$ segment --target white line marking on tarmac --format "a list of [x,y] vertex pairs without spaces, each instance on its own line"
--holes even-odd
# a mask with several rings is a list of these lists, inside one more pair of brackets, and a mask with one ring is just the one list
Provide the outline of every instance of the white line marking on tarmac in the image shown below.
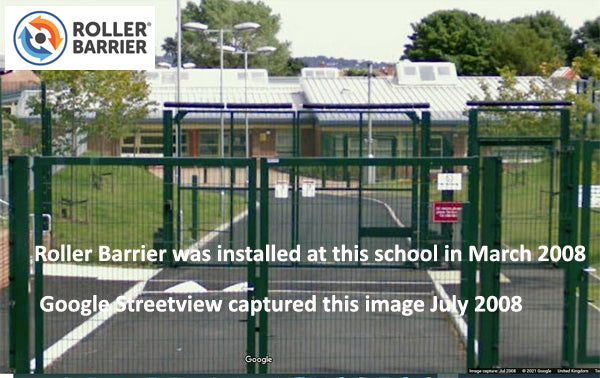
[[144,281],[155,275],[161,269],[135,268],[127,268],[111,266],[102,266],[86,265],[67,263],[46,263],[44,266],[44,276],[74,277],[85,278],[92,278],[100,280],[113,281]]
[[301,283],[330,284],[351,284],[384,285],[427,285],[431,286],[431,282],[427,281],[347,281],[325,280],[269,280],[269,283]]
[[[464,344],[467,345],[467,333],[468,329],[465,321],[460,315],[457,310],[455,306],[453,305],[451,310],[449,316],[451,320],[458,332]],[[434,271],[427,271],[432,280],[436,292],[443,300],[447,302],[451,302],[447,293],[440,282],[435,277]],[[478,342],[476,338],[474,346],[476,357],[478,354]]]
[[233,284],[221,290],[224,292],[245,292],[252,291],[255,289],[248,285],[248,282],[239,282],[241,283]]
[[[231,226],[229,221],[221,224],[220,226],[203,237],[195,243],[188,247],[187,250],[192,249],[196,249],[200,250],[207,244],[217,237]],[[234,217],[231,223],[235,224],[247,217],[248,213],[248,208],[241,213]],[[259,207],[257,202],[257,208]]]
[[[84,266],[73,264],[44,264],[44,276],[79,277],[87,277],[102,280],[127,281],[143,281],[135,285],[122,296],[132,300],[144,293],[143,289],[153,276],[155,276],[164,269],[138,269],[92,266]],[[117,313],[116,311],[117,305],[116,301],[111,303],[106,311],[97,313],[71,331],[44,351],[44,360],[43,367],[46,368],[57,360],[68,351]],[[214,239],[223,231],[229,228],[230,222],[225,222],[215,230],[205,236],[189,248],[195,247],[199,249]],[[248,215],[248,209],[236,216],[233,220],[234,225]],[[34,357],[30,362],[30,370],[35,370],[36,361]]]
[[[116,300],[109,305],[106,311],[98,312],[68,333],[44,351],[44,356],[43,367],[46,368],[61,357],[69,350],[93,332],[113,316],[117,313],[117,308],[118,304]],[[152,276],[143,281],[138,283],[122,295],[128,299],[135,300],[143,291],[143,289]],[[30,369],[34,370],[36,361],[34,357],[30,362]],[[157,269],[155,273],[160,272]]]
[[194,281],[187,281],[173,286],[163,291],[166,293],[202,293],[207,292],[206,288]]

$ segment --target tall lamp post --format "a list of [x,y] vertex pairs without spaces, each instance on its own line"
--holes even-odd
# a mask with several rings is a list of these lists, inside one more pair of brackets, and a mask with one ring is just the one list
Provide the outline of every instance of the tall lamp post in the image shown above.
[[[270,46],[263,46],[251,51],[247,50],[237,51],[236,54],[243,54],[244,58],[244,101],[247,105],[248,101],[248,55],[261,54],[268,54],[272,53],[276,51],[276,47]],[[250,156],[250,152],[249,145],[250,147],[249,136],[249,119],[247,111],[245,114],[245,154],[247,158]]]
[[[255,30],[260,28],[260,24],[253,22],[245,22],[234,25],[232,29],[226,29],[222,28],[216,29],[209,29],[207,25],[199,22],[189,22],[184,24],[183,25],[183,29],[201,32],[204,33],[216,33],[219,37],[220,70],[219,89],[220,104],[224,102],[223,86],[224,82],[223,78],[224,68],[224,52],[235,52],[235,47],[224,45],[224,33],[235,33],[243,31],[248,31]],[[221,143],[220,152],[220,157],[225,158],[225,134],[224,115],[221,111],[220,116],[220,139]],[[224,191],[221,189],[221,214],[224,215],[225,211]],[[220,173],[220,186],[223,187],[224,175],[224,170],[221,166]],[[234,151],[230,151],[230,155],[232,155]],[[232,134],[229,138],[233,138]]]
[[[368,153],[368,158],[374,158],[373,147],[373,131],[371,110],[370,108],[372,101],[372,86],[373,64],[372,62],[368,62],[368,77],[367,88],[368,120],[368,137],[367,141]],[[367,180],[369,184],[375,183],[376,178],[376,166],[368,166],[367,171]]]
[[[256,30],[260,28],[260,24],[253,22],[245,22],[234,25],[232,29],[209,29],[207,25],[199,22],[188,22],[183,25],[183,29],[197,31],[205,33],[217,33],[219,37],[218,44],[219,42],[220,64],[219,97],[222,104],[224,100],[223,90],[224,56],[224,52],[229,52],[233,53],[236,51],[234,47],[230,46],[224,45],[224,33],[234,33],[244,31]],[[224,149],[225,151],[225,143],[224,120],[222,113],[221,116],[221,123],[220,128],[221,138],[221,143],[220,154],[222,158],[225,156]],[[245,65],[247,68],[247,54],[245,57]]]

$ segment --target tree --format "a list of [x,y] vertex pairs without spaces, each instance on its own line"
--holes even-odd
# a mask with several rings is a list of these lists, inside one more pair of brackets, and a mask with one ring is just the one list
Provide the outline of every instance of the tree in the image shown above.
[[542,11],[535,14],[517,18],[511,20],[510,23],[518,25],[523,25],[535,32],[540,39],[545,40],[549,40],[552,46],[554,56],[555,56],[560,60],[561,64],[564,64],[567,57],[566,53],[571,43],[571,38],[572,32],[571,28],[566,25],[564,21],[549,11]]
[[101,149],[103,156],[105,152],[105,141],[117,142],[117,151],[110,151],[114,154],[120,151],[120,142],[122,137],[132,132],[136,122],[144,118],[147,114],[152,104],[148,100],[150,90],[145,78],[145,74],[138,71],[95,71],[94,87],[90,90],[95,100],[94,105],[95,116],[91,121],[87,129],[90,136],[99,136],[101,140]]
[[504,23],[497,29],[492,41],[492,50],[490,59],[493,63],[494,67],[507,67],[514,70],[517,75],[536,75],[541,73],[541,67],[543,63],[552,62],[557,66],[561,64],[555,50],[551,39],[543,39],[533,29],[526,25],[521,23]]
[[[540,71],[543,82],[540,86],[535,80],[531,80],[527,90],[519,89],[517,85],[516,71],[507,67],[500,70],[501,79],[499,85],[496,89],[497,95],[493,96],[489,88],[482,85],[486,100],[520,101],[531,100],[568,100],[574,102],[571,108],[571,128],[573,137],[579,135],[583,138],[590,138],[594,139],[600,137],[600,125],[598,121],[599,108],[592,102],[593,86],[587,86],[585,90],[575,91],[575,79],[551,78],[554,67],[550,64],[542,64]],[[559,122],[555,113],[545,112],[538,113],[532,112],[508,112],[496,114],[492,117],[491,122],[483,123],[481,130],[488,135],[538,136],[559,135]],[[583,57],[577,57],[573,63],[573,69],[576,76],[584,70],[590,72],[590,79],[600,80],[600,57],[595,56],[589,48]]]
[[583,55],[586,49],[591,49],[592,53],[600,57],[600,16],[595,19],[590,21],[586,21],[580,28],[576,30],[572,39],[568,52],[568,58],[571,62],[575,57]]
[[409,38],[412,42],[406,45],[402,58],[406,58],[415,61],[450,61],[455,63],[458,73],[462,75],[474,75],[493,74],[497,71],[488,58],[491,52],[492,45],[491,43],[496,25],[473,13],[457,10],[445,10],[432,13],[417,23],[411,25],[414,32]]
[[[116,141],[124,134],[131,131],[134,122],[145,117],[151,104],[148,100],[149,88],[143,73],[132,71],[76,71],[40,71],[40,78],[47,83],[48,95],[47,105],[53,115],[53,129],[61,135],[52,142],[63,140],[65,143],[53,143],[54,152],[70,153],[75,157],[80,138],[93,135],[102,136],[102,154],[104,154],[104,139]],[[75,196],[75,179],[73,166],[70,167],[70,197],[63,200],[65,205],[69,207],[68,218],[74,220],[74,207],[77,203]],[[39,98],[31,98],[29,102],[34,114],[41,114],[41,103]],[[98,178],[97,173],[92,169],[92,179]]]
[[[77,141],[82,135],[95,136],[102,136],[102,153],[104,154],[104,140],[114,141],[119,140],[122,135],[131,132],[135,122],[144,118],[152,104],[148,99],[149,93],[149,87],[143,73],[135,71],[40,71],[40,78],[47,83],[48,95],[48,106],[53,114],[53,127],[62,135],[69,134],[70,145],[62,147],[75,156],[77,145]],[[34,109],[34,114],[40,114],[40,99],[32,98],[29,105]]]
[[[271,75],[286,75],[297,74],[297,69],[301,68],[291,57],[289,49],[290,42],[281,42],[275,37],[280,28],[280,15],[273,15],[271,8],[260,2],[235,2],[228,0],[203,0],[199,6],[189,2],[182,11],[182,23],[191,22],[201,22],[207,25],[212,29],[231,29],[233,25],[244,22],[257,22],[262,26],[258,30],[224,34],[225,44],[239,46],[246,50],[252,51],[261,46],[273,46],[277,48],[275,52],[267,56],[258,54],[249,55],[249,66],[262,67],[267,68]],[[182,62],[193,62],[198,67],[218,67],[220,63],[218,44],[218,35],[193,31],[184,30],[182,34]],[[225,54],[224,65],[228,67],[244,68],[243,55]],[[168,37],[162,46],[163,50],[171,56],[176,57],[177,51],[177,37]]]

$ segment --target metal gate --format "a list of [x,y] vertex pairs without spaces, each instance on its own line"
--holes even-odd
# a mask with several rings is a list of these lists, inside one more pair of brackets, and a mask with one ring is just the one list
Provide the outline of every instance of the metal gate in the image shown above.
[[[488,353],[492,346],[483,326],[477,330],[475,313],[470,310],[465,316],[418,313],[411,316],[388,313],[378,314],[348,311],[352,301],[359,306],[366,306],[368,298],[381,300],[417,297],[431,306],[434,296],[445,297],[453,295],[472,300],[477,294],[490,295],[496,276],[483,271],[480,279],[488,285],[480,290],[476,280],[476,262],[455,262],[460,270],[397,269],[402,267],[423,268],[442,264],[421,261],[405,262],[376,261],[376,250],[414,249],[437,248],[441,255],[446,247],[467,251],[469,245],[479,245],[479,186],[482,182],[487,193],[498,187],[499,161],[486,157],[487,177],[480,182],[480,158],[400,158],[342,159],[338,158],[294,159],[262,159],[260,163],[260,244],[262,248],[298,250],[299,261],[285,263],[261,262],[261,285],[257,297],[276,299],[314,299],[319,305],[330,299],[333,307],[323,313],[324,307],[317,313],[261,313],[259,321],[262,334],[269,335],[268,341],[261,339],[259,356],[270,356],[277,362],[261,368],[260,373],[343,371],[355,373],[382,372],[464,371],[465,366],[473,367],[479,365],[478,358]],[[452,225],[456,230],[454,240],[441,240],[433,237],[437,228],[430,225],[430,203],[442,203],[440,167],[455,170],[462,185],[452,203],[462,207]],[[391,180],[382,175],[380,180],[370,183],[366,180],[370,169],[377,171],[406,170],[431,179],[417,182],[403,178]],[[490,198],[486,211],[493,213],[487,225],[488,237],[493,237],[498,208]],[[487,238],[490,246],[495,243]]]
[[532,251],[532,262],[509,262],[497,267],[501,279],[497,289],[505,295],[520,295],[528,309],[519,313],[503,313],[500,318],[499,331],[496,337],[497,353],[490,362],[491,366],[548,367],[575,366],[576,296],[579,273],[577,263],[539,261],[541,250],[538,246],[573,246],[577,244],[575,197],[576,169],[575,151],[570,144],[570,121],[569,102],[512,102],[474,101],[467,104],[472,107],[469,112],[469,156],[497,155],[502,158],[503,173],[502,200],[502,248],[523,248]]
[[578,314],[578,326],[577,361],[581,364],[600,364],[600,277],[598,273],[598,267],[600,267],[600,141],[585,141],[583,145],[582,183],[579,187],[578,204],[580,211],[580,244],[586,248],[586,261],[581,263],[581,277],[579,283]]
[[[15,305],[11,310],[11,350],[14,354],[13,367],[17,373],[39,372],[86,372],[109,373],[138,371],[148,372],[183,372],[214,371],[226,373],[254,373],[257,365],[244,361],[243,355],[255,356],[257,340],[255,317],[240,313],[189,310],[185,303],[200,300],[208,306],[209,301],[255,298],[255,293],[246,289],[255,286],[256,273],[253,264],[230,267],[187,267],[167,251],[176,248],[181,259],[186,254],[193,265],[202,263],[203,254],[192,251],[212,248],[211,240],[216,243],[230,223],[230,208],[246,227],[239,235],[244,238],[243,243],[251,248],[256,247],[256,161],[252,159],[142,158],[83,157],[79,158],[34,157],[33,162],[34,183],[33,218],[29,216],[28,178],[30,170],[28,157],[16,157],[9,160],[11,213],[10,228],[12,268],[11,299]],[[225,192],[227,215],[220,214],[221,188],[196,192],[197,200],[181,202],[188,215],[202,209],[196,231],[198,241],[178,249],[174,237],[178,181],[187,191],[193,174],[222,167],[227,171],[243,171],[247,182],[231,184],[234,193]],[[149,299],[155,301],[179,301],[185,310],[178,312],[165,311],[118,310],[121,302],[129,306],[145,306]],[[58,302],[62,300],[81,299],[78,311],[66,313]],[[147,252],[145,263],[136,258],[134,249]],[[106,301],[105,311],[97,311],[102,300]],[[30,334],[34,343],[32,356],[29,347]],[[180,181],[173,174],[180,167]],[[33,241],[28,238],[30,227],[33,231]],[[120,257],[107,262],[108,255]],[[30,308],[30,296],[37,305]],[[45,312],[49,306],[57,311]],[[33,270],[30,275],[30,258]]]

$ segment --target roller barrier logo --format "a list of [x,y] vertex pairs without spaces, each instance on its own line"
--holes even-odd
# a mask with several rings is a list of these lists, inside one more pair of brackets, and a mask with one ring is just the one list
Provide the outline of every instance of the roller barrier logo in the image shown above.
[[31,64],[41,66],[51,64],[60,58],[66,49],[67,43],[67,31],[63,22],[55,15],[46,11],[36,11],[28,14],[21,19],[14,30],[13,42],[18,55],[24,60]]
[[5,65],[7,70],[152,70],[155,65],[155,33],[156,27],[155,10],[153,6],[134,6],[126,5],[104,6],[9,6],[4,7],[4,25]]

